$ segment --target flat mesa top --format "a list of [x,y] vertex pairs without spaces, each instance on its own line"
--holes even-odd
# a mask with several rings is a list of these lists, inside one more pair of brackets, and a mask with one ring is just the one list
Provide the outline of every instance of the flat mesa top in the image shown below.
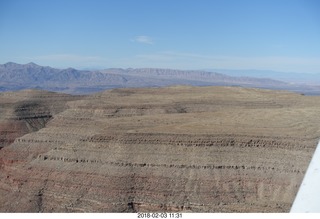
[[320,96],[306,96],[291,92],[233,87],[199,87],[175,86],[163,88],[137,88],[115,89],[84,96],[63,95],[39,91],[26,91],[2,93],[0,97],[0,181],[0,212],[257,212],[289,212],[316,147],[320,134]]

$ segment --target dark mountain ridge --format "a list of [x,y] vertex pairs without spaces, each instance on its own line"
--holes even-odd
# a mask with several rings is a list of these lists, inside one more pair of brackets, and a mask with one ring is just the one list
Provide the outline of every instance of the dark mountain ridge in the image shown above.
[[284,82],[267,78],[239,77],[231,76],[215,72],[192,70],[182,70],[151,68],[140,68],[136,69],[130,68],[126,69],[114,68],[97,71],[79,70],[72,68],[62,69],[58,69],[47,66],[41,66],[34,63],[20,64],[10,62],[0,65],[0,91],[9,91],[33,88],[76,94],[86,94],[114,88],[133,87],[159,87],[175,85],[212,86],[239,86],[261,88],[288,90],[307,93],[317,92],[317,87],[299,86]]

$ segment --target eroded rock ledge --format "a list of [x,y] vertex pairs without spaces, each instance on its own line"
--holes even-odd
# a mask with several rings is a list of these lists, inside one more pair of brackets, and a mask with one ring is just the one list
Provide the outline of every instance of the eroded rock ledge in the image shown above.
[[118,89],[89,96],[76,97],[39,91],[12,93],[0,96],[1,109],[2,147],[0,151],[0,212],[126,212],[149,211],[216,212],[285,212],[289,211],[317,143],[320,132],[320,98],[306,96],[280,91],[223,87],[171,87],[158,89]]

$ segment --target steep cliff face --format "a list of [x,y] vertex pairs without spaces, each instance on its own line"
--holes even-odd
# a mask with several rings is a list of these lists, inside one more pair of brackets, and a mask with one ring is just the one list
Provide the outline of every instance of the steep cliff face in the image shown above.
[[0,148],[10,145],[15,139],[28,133],[37,131],[45,127],[46,123],[56,114],[66,109],[65,103],[68,101],[77,99],[81,97],[42,91],[34,90],[26,90],[18,92],[6,92],[0,94]]
[[0,212],[122,212],[155,211],[214,212],[287,212],[290,208],[320,135],[320,98],[303,96],[285,92],[251,89],[223,87],[173,87],[157,89],[117,89],[73,100],[69,95],[62,106],[58,109],[49,105],[25,99],[17,104],[13,111],[24,125],[25,129],[34,131],[14,138],[13,142],[0,150]]

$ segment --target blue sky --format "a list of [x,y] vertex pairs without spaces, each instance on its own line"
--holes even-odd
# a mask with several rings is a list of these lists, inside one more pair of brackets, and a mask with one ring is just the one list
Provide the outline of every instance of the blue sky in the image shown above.
[[184,69],[210,69],[214,68],[235,69],[255,69],[294,72],[301,72],[320,73],[320,1],[315,0],[135,0],[5,0],[0,0],[0,64],[10,61],[21,63],[34,62],[41,65],[47,65],[60,68],[71,67],[80,68],[102,68],[119,67],[123,68],[154,67]]

